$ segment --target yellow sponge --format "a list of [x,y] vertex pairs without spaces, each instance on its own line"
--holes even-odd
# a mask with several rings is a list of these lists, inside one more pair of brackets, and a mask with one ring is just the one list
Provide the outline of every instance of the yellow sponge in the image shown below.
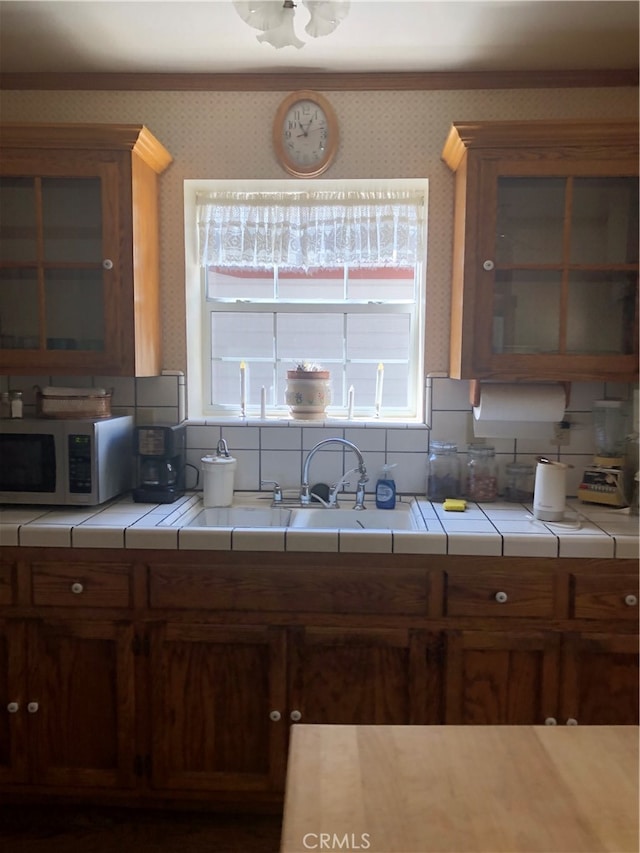
[[461,499],[454,499],[448,498],[443,503],[443,507],[445,511],[454,511],[463,512],[466,508],[466,501]]

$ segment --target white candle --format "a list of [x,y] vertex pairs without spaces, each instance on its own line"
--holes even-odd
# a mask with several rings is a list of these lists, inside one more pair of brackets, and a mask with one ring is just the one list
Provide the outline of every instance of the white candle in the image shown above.
[[246,411],[246,369],[247,371],[246,365],[243,360],[240,364],[240,398],[241,414],[244,418]]
[[383,363],[379,363],[377,369],[376,383],[375,400],[375,408],[377,417],[380,413],[382,398],[384,375],[384,367]]
[[266,417],[266,390],[265,386],[262,386],[260,396],[260,418],[264,420]]
[[355,386],[351,385],[348,391],[348,419],[352,421],[354,414],[354,387]]

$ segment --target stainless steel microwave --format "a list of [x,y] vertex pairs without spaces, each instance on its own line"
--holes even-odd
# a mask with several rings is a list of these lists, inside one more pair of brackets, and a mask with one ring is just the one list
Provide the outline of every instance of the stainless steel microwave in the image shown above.
[[132,485],[132,470],[133,416],[116,416],[103,419],[20,419],[0,420],[0,503],[68,505],[97,505],[130,489]]

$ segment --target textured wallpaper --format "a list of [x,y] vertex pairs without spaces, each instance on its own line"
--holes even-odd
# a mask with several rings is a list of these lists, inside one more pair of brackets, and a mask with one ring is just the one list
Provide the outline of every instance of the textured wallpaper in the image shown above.
[[[448,371],[448,355],[453,202],[453,176],[439,157],[452,121],[581,118],[632,118],[638,115],[638,94],[636,88],[604,89],[570,89],[390,92],[326,92],[339,117],[341,138],[338,156],[324,178],[373,178],[424,177],[429,179],[429,223],[427,277],[427,323],[426,372]],[[286,92],[67,92],[9,91],[1,93],[1,114],[4,121],[34,121],[144,123],[170,151],[175,161],[161,177],[161,271],[164,368],[186,369],[185,336],[183,179],[285,179],[288,175],[277,165],[271,146],[272,119]]]

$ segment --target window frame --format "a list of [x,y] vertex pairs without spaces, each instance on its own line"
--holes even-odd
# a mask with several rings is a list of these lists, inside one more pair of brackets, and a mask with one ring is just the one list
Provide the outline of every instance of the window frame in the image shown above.
[[[281,313],[294,312],[304,308],[305,313],[368,314],[411,313],[413,333],[408,356],[408,407],[401,409],[385,408],[382,420],[400,423],[424,423],[424,378],[426,275],[426,232],[425,237],[425,258],[415,265],[415,300],[393,300],[376,304],[368,300],[350,300],[323,302],[311,299],[280,300],[256,299],[238,301],[231,298],[206,299],[206,271],[198,263],[196,197],[199,192],[232,191],[298,191],[306,189],[351,190],[409,189],[423,193],[426,213],[428,198],[428,182],[426,178],[417,179],[320,181],[316,180],[307,182],[296,180],[262,181],[184,180],[185,220],[185,303],[186,307],[188,411],[191,418],[228,422],[239,419],[239,407],[223,405],[209,406],[204,390],[211,387],[211,356],[208,346],[211,313],[217,311],[255,312],[258,306],[262,314],[270,304]],[[358,406],[357,394],[354,416],[360,422],[374,419],[373,406]],[[330,407],[327,419],[347,417],[347,399]],[[290,419],[284,403],[266,409],[267,416],[276,419]],[[259,407],[255,405],[247,411],[247,418],[259,417]]]

